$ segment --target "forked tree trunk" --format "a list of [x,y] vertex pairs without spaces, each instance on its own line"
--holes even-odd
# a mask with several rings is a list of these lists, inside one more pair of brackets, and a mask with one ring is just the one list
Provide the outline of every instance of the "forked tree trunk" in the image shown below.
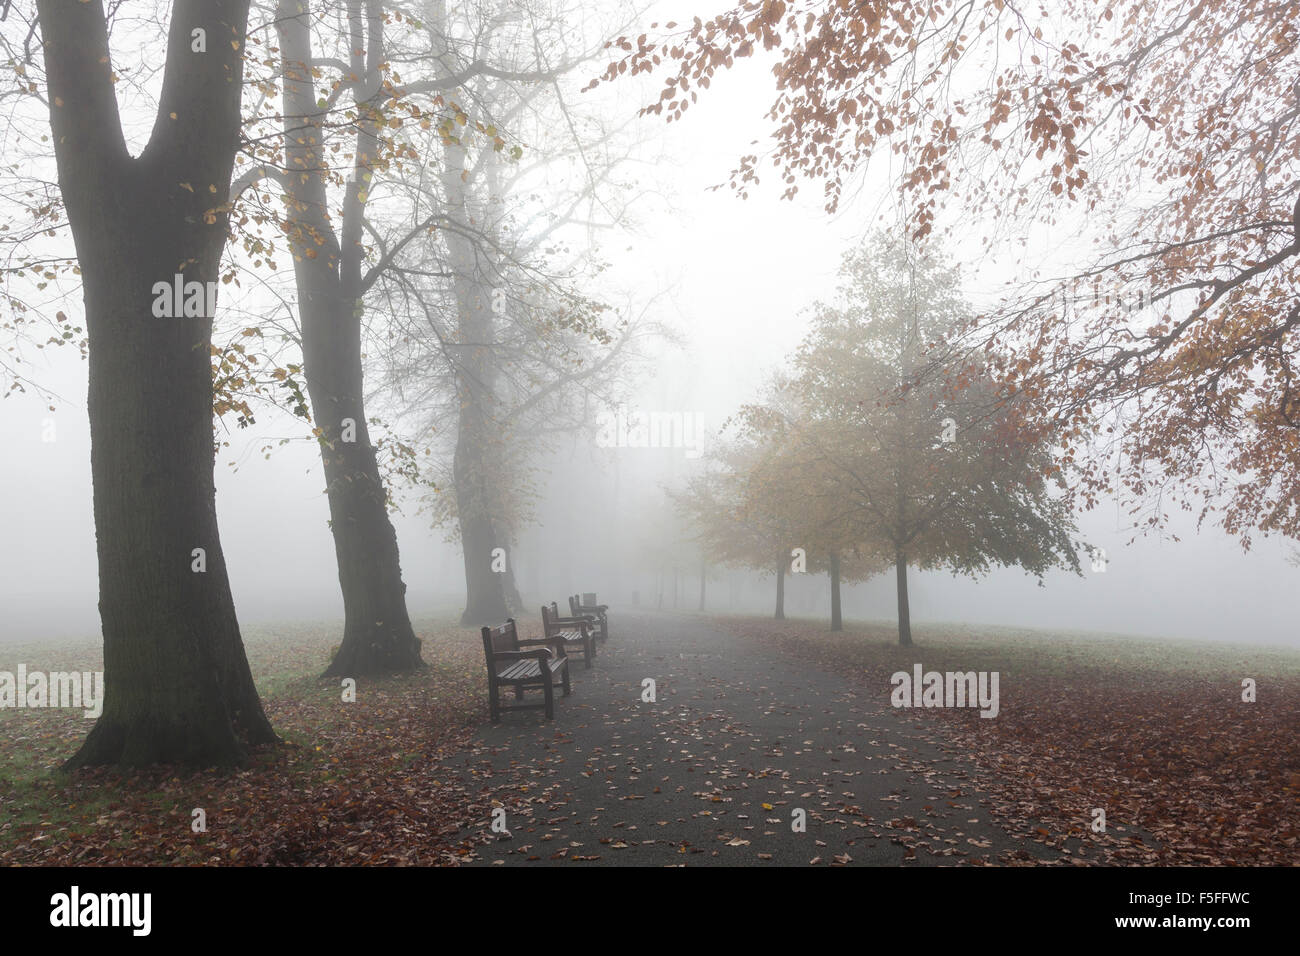
[[[324,676],[355,676],[421,669],[420,645],[409,620],[395,532],[388,515],[385,489],[369,434],[364,405],[361,354],[361,242],[365,184],[353,177],[345,199],[342,245],[327,214],[323,118],[327,107],[317,106],[312,73],[309,0],[279,0],[276,23],[284,66],[283,90],[286,168],[303,171],[281,179],[289,195],[288,236],[294,255],[305,373],[320,445],[345,614],[344,640]],[[366,0],[367,49],[352,50],[357,82],[379,83],[382,48],[382,12],[372,0]],[[358,169],[375,160],[378,146],[371,119],[358,121]],[[349,10],[355,37],[361,37],[361,4]]]
[[[38,4],[59,180],[80,264],[89,344],[89,410],[94,508],[104,646],[105,699],[102,715],[65,769],[104,764],[234,765],[246,758],[247,748],[277,740],[259,701],[245,656],[220,543],[215,510],[211,315],[154,317],[154,283],[216,282],[228,224],[225,214],[208,211],[226,202],[239,130],[243,48],[249,0],[178,0],[173,9],[158,117],[148,146],[138,159],[130,158],[121,134],[102,4],[43,0]],[[194,29],[207,31],[208,54],[189,52]],[[203,549],[204,570],[196,572],[195,548]]]
[[830,557],[831,597],[831,631],[835,632],[842,631],[841,600],[841,587],[840,556],[838,552],[833,552]]
[[907,578],[907,556],[899,550],[896,554],[897,607],[899,642],[900,646],[909,646],[913,645],[910,623],[910,613]]

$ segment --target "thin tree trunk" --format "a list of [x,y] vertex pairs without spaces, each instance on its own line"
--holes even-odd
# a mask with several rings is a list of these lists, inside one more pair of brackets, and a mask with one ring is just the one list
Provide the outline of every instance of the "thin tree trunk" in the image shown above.
[[784,608],[785,598],[785,579],[786,559],[784,554],[779,554],[776,568],[777,582],[776,595],[776,605],[774,618],[779,620],[785,618]]
[[[328,215],[324,143],[324,107],[317,105],[312,72],[309,0],[280,0],[276,22],[283,62],[284,141],[287,169],[304,171],[282,178],[291,199],[287,233],[293,247],[306,381],[318,433],[345,614],[344,639],[325,675],[348,677],[422,668],[419,639],[414,635],[406,607],[396,536],[387,511],[387,496],[369,434],[364,405],[361,354],[362,277],[361,268],[365,181],[379,149],[373,119],[358,122],[356,168],[344,201],[342,244]],[[382,12],[377,0],[365,0],[364,45],[361,2],[348,4],[355,43],[351,59],[358,82],[377,86],[371,96],[378,96],[383,53]]]
[[913,645],[910,622],[910,612],[907,579],[907,556],[900,551],[896,555],[897,606],[899,642],[900,646],[909,646]]
[[841,585],[840,556],[838,552],[832,552],[830,559],[831,595],[831,631],[835,632],[842,631],[841,598]]
[[[309,279],[299,283],[306,379],[318,429],[335,552],[345,610],[344,639],[325,675],[345,677],[408,670],[422,667],[419,639],[415,637],[407,611],[396,536],[387,511],[386,494],[365,423],[358,321],[340,316],[339,302]],[[355,441],[344,441],[344,428],[355,429]],[[357,334],[356,340],[339,334],[344,327]]]
[[[105,699],[103,713],[65,769],[104,764],[234,765],[246,759],[247,748],[277,740],[259,701],[242,644],[219,537],[215,508],[211,342],[212,315],[155,317],[153,283],[216,283],[228,224],[220,208],[227,201],[239,128],[243,54],[249,0],[178,0],[173,7],[158,116],[148,146],[132,160],[121,135],[102,4],[43,0],[38,4],[58,174],[80,266],[89,343],[89,410],[94,511],[104,646]],[[191,30],[207,30],[211,52],[198,58],[190,53]],[[196,570],[195,548],[203,549],[205,570]],[[204,189],[185,190],[180,183],[204,183]]]

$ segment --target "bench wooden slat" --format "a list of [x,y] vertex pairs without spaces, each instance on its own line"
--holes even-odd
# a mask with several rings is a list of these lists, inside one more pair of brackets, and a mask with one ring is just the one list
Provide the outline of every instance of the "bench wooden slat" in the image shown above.
[[522,660],[514,662],[504,669],[498,672],[498,679],[507,681],[540,676],[540,667],[537,660]]

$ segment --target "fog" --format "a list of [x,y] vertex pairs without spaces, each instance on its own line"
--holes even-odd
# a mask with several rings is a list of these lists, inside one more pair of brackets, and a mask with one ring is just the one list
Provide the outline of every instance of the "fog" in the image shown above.
[[[524,434],[510,453],[541,465],[532,512],[510,557],[527,608],[593,590],[608,604],[690,612],[699,606],[700,558],[663,492],[689,474],[728,420],[788,358],[808,328],[803,310],[832,291],[840,255],[890,213],[886,167],[872,167],[852,202],[831,218],[823,211],[815,188],[784,202],[774,176],[742,200],[731,189],[714,190],[753,141],[767,134],[772,87],[764,60],[740,63],[675,124],[651,115],[636,121],[637,178],[648,194],[630,222],[600,235],[601,254],[610,262],[599,282],[630,310],[649,308],[667,333],[649,344],[624,383],[626,410],[679,416],[696,431],[694,447],[611,447],[595,417],[570,434]],[[998,569],[974,581],[942,572],[912,572],[912,619],[919,624],[941,621],[1300,646],[1294,621],[1299,570],[1287,563],[1288,543],[1259,536],[1250,551],[1208,523],[1199,530],[1191,516],[1173,514],[1164,533],[1134,538],[1117,503],[1106,501],[1080,518],[1081,537],[1106,551],[1105,571],[1049,572],[1042,584],[1017,568]],[[96,639],[99,627],[85,363],[68,349],[26,350],[28,376],[59,397],[53,413],[36,391],[9,395],[0,405],[0,640]],[[218,434],[230,443],[217,458],[217,511],[238,614],[243,621],[342,620],[343,608],[318,450],[299,420],[267,411],[248,429]],[[393,515],[411,614],[458,615],[466,596],[459,545],[431,523],[409,491],[396,487],[403,511]],[[714,613],[772,614],[774,576],[710,566],[707,573],[707,608]],[[973,300],[995,293],[1016,269],[984,255],[969,225],[966,241],[950,248],[967,266],[963,285]],[[845,618],[887,621],[894,617],[894,576],[888,572],[844,590]],[[825,618],[830,610],[827,576],[809,573],[787,580],[787,615]],[[614,121],[655,96],[653,85],[628,81],[586,95]],[[394,421],[406,411],[383,387],[376,367],[367,369],[373,405]],[[287,435],[298,439],[263,457],[259,449]],[[1069,249],[1064,242],[1039,249],[1044,261]],[[645,20],[672,18],[668,3],[646,14]],[[575,99],[594,68],[569,83]],[[239,308],[256,312],[259,300],[251,293]],[[75,292],[66,308],[80,309]]]

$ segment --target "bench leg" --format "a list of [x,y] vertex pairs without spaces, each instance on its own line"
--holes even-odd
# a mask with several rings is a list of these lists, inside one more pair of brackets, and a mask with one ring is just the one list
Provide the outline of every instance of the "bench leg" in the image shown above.
[[571,692],[569,666],[567,658],[562,669],[562,686],[564,696],[569,696]]
[[498,695],[499,689],[495,682],[491,682],[489,688],[490,719],[493,724],[499,723],[500,719],[500,709]]
[[592,659],[595,653],[594,638],[589,635],[584,642],[584,650],[585,668],[590,669],[592,665]]
[[549,678],[543,683],[545,698],[545,715],[548,720],[552,720],[554,716],[553,686]]

